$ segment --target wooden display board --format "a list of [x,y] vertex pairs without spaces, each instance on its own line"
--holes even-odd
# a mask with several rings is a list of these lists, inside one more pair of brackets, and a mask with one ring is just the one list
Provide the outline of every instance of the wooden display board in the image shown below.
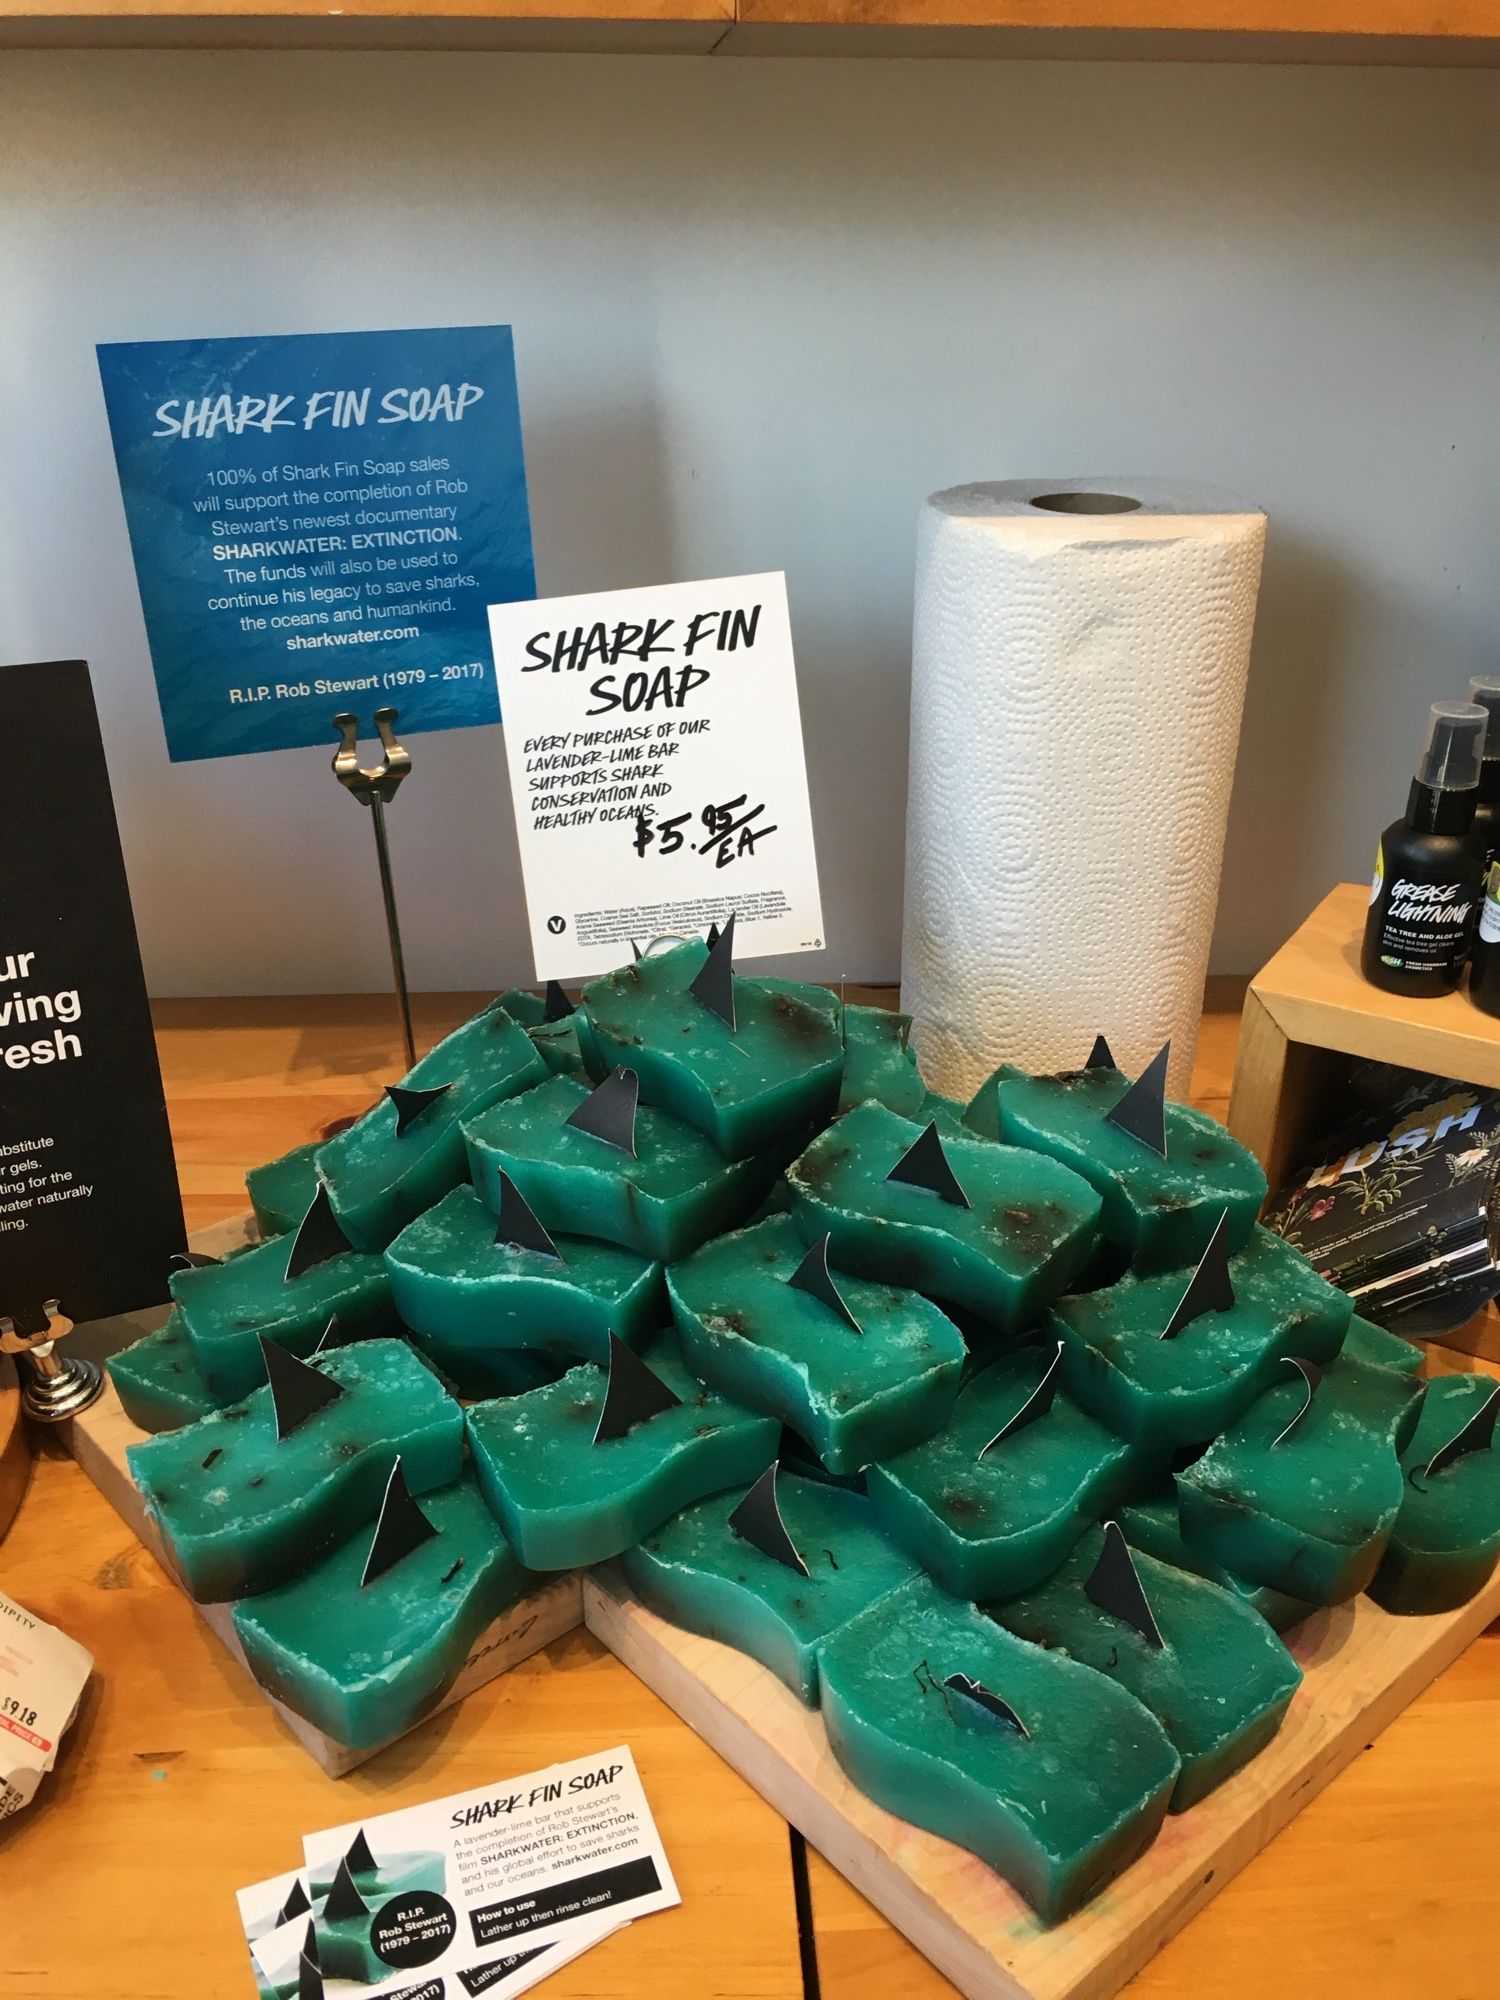
[[804,1707],[769,1671],[741,1653],[673,1626],[642,1607],[613,1565],[583,1579],[584,1619],[588,1629],[726,1759],[971,2000],[1105,2000],[1126,1982],[1500,1613],[1500,1572],[1472,1602],[1455,1612],[1427,1618],[1394,1619],[1366,1598],[1309,1617],[1285,1637],[1305,1676],[1280,1733],[1249,1765],[1189,1812],[1169,1817],[1150,1851],[1069,1922],[1046,1928],[1000,1878],[969,1853],[884,1811],[849,1783],[834,1760],[819,1713]]
[[0,1355],[0,1538],[4,1535],[18,1510],[28,1482],[31,1463],[31,1445],[20,1403],[20,1396],[15,1364],[9,1356]]

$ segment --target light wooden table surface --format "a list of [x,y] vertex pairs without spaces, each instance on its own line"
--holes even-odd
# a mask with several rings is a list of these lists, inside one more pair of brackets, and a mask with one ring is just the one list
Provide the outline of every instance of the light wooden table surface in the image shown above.
[[[266,1705],[93,1488],[61,1453],[44,1448],[16,1524],[0,1547],[0,1586],[90,1647],[98,1667],[85,1710],[38,1805],[0,1828],[0,2000],[184,2000],[251,1993],[232,1891],[296,1863],[303,1831],[463,1789],[622,1740],[632,1745],[683,1891],[682,1909],[641,1921],[553,1976],[543,1990],[557,1999],[796,2000],[805,1992],[788,1828],[755,1793],[587,1635],[576,1632],[340,1782],[328,1779],[283,1735]],[[1368,2000],[1493,2000],[1494,1840],[1500,1821],[1500,1642],[1488,1634],[1280,1835],[1130,1987],[1134,2000],[1260,2000],[1269,1983]],[[156,1016],[190,1227],[243,1211],[243,1171],[364,1108],[398,1072],[389,1002],[366,997],[161,1003]],[[824,2000],[939,2000],[954,1990],[815,1854],[810,1869],[816,1980]],[[1195,1102],[1222,1116],[1232,1067],[1238,992],[1212,993],[1195,1078]],[[476,995],[421,997],[418,1046],[426,1046],[479,1002]]]

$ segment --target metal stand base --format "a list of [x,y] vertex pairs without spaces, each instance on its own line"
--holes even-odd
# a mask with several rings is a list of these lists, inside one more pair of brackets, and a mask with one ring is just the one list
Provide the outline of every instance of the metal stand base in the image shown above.
[[105,1374],[97,1364],[83,1358],[60,1358],[52,1342],[15,1356],[21,1381],[21,1405],[26,1415],[40,1424],[61,1424],[91,1406],[103,1392]]

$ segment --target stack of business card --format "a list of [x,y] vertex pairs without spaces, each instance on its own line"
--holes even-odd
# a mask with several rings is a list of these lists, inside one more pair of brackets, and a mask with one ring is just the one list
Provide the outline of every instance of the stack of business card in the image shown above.
[[303,1867],[238,1892],[240,1915],[261,2000],[462,2000],[477,1994],[509,2000],[626,1923],[681,1901],[630,1752],[622,1746],[450,1797],[305,1835]]

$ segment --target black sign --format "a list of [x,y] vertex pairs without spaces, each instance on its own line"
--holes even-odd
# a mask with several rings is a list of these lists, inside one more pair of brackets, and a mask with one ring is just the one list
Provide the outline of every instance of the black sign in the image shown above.
[[43,1301],[56,1297],[64,1314],[77,1322],[164,1301],[170,1258],[185,1246],[185,1232],[159,1067],[104,756],[87,665],[73,662],[0,667],[0,742],[5,747],[4,834],[0,844],[0,1311],[27,1332],[44,1326]]
[[475,1943],[479,1947],[521,1936],[544,1925],[579,1916],[596,1914],[614,1905],[649,1895],[661,1886],[654,1860],[648,1855],[516,1896],[512,1899],[469,1911]]

